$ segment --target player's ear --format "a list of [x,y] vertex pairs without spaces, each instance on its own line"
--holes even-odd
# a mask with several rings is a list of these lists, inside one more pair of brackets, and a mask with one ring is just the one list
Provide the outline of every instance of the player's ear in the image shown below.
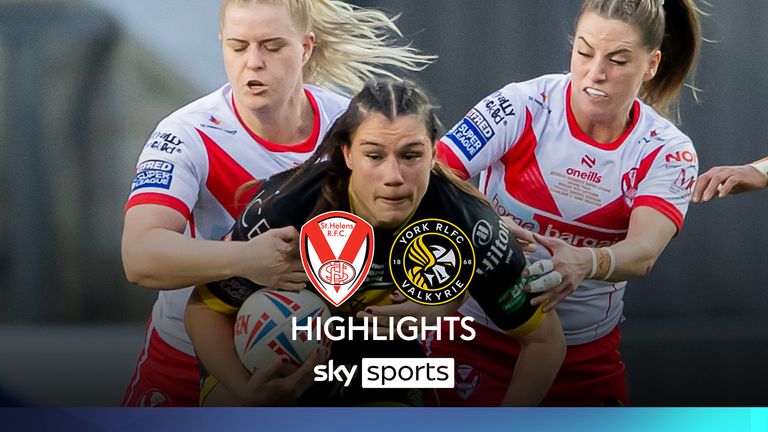
[[302,64],[305,66],[312,54],[315,44],[316,38],[314,32],[309,32],[305,37],[304,42],[302,45],[303,50],[302,59]]
[[654,78],[658,70],[661,60],[662,55],[660,50],[656,50],[649,56],[648,66],[645,74],[644,75],[644,81],[649,81]]
[[350,145],[342,144],[341,146],[342,152],[344,156],[345,162],[348,169],[352,170],[351,151]]

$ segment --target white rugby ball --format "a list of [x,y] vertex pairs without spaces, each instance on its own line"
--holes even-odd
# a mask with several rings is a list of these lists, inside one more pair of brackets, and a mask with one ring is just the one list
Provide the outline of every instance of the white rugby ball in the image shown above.
[[328,307],[317,295],[306,289],[297,292],[263,289],[249,296],[239,310],[235,323],[234,342],[239,358],[250,372],[267,366],[280,357],[285,358],[290,366],[299,367],[309,355],[312,349],[322,344],[316,337],[316,331],[309,340],[306,331],[299,331],[296,340],[293,339],[292,316],[296,316],[298,325],[306,326],[308,320],[321,317],[323,321],[331,317]]

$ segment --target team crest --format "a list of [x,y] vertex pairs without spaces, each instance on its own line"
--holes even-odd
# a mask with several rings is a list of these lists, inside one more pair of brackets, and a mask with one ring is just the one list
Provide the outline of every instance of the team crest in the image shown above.
[[393,243],[389,257],[390,271],[396,286],[407,298],[418,303],[428,305],[440,305],[460,297],[470,284],[475,270],[475,255],[472,243],[462,230],[452,223],[437,219],[424,219],[408,226],[397,235]]
[[350,213],[339,211],[332,211],[317,216],[303,225],[300,234],[300,253],[303,266],[312,284],[326,300],[338,307],[353,295],[364,281],[371,267],[374,249],[374,239],[373,228],[364,220]]
[[637,168],[633,168],[627,172],[623,174],[621,182],[622,192],[626,205],[631,208],[633,206],[637,193],[639,183],[637,178],[638,170]]
[[456,365],[455,390],[462,399],[467,400],[475,391],[479,383],[481,377],[479,372],[473,369],[472,365],[465,364]]

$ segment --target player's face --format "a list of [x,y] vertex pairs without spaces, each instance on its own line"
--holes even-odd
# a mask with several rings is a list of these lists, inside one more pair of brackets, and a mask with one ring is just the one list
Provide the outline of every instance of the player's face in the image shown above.
[[404,222],[420,203],[428,187],[430,173],[433,163],[433,147],[423,120],[416,115],[399,116],[392,123],[381,114],[375,113],[368,116],[351,136],[351,145],[342,147],[347,166],[351,171],[349,186],[350,198],[356,214],[378,228],[395,228]]
[[222,24],[221,37],[224,61],[227,77],[233,88],[236,102],[240,110],[247,109],[253,111],[268,110],[288,100],[295,94],[303,98],[302,87],[303,82],[302,69],[311,53],[315,35],[305,33],[297,29],[286,7],[281,5],[259,4],[240,5],[230,4],[226,10]]
[[653,78],[661,58],[659,50],[650,51],[643,46],[640,32],[629,24],[588,12],[583,15],[578,24],[574,40],[571,61],[572,84],[571,93],[571,107],[578,122],[584,128],[595,124],[620,125],[621,131],[625,127],[632,104],[643,82]]

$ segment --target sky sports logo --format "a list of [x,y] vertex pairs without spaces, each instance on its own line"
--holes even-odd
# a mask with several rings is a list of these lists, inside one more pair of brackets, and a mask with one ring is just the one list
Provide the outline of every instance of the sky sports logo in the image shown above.
[[[292,340],[307,343],[314,341],[364,340],[371,341],[401,340],[406,341],[425,340],[429,338],[433,340],[458,340],[471,341],[477,334],[471,325],[475,318],[470,317],[439,317],[434,324],[428,324],[425,317],[406,316],[399,320],[389,316],[382,324],[375,316],[370,323],[368,317],[364,317],[362,322],[356,322],[354,318],[335,316],[324,320],[316,317],[300,322],[296,317],[292,317]],[[454,388],[454,377],[455,371],[453,358],[362,358],[361,364],[338,364],[332,359],[326,364],[321,364],[314,367],[314,382],[337,382],[348,388],[355,380],[355,387],[374,389],[389,388]]]
[[326,364],[317,365],[314,369],[316,382],[340,382],[347,388],[360,374],[361,387],[367,389],[454,388],[454,358],[363,358],[361,365],[335,364],[333,359]]

